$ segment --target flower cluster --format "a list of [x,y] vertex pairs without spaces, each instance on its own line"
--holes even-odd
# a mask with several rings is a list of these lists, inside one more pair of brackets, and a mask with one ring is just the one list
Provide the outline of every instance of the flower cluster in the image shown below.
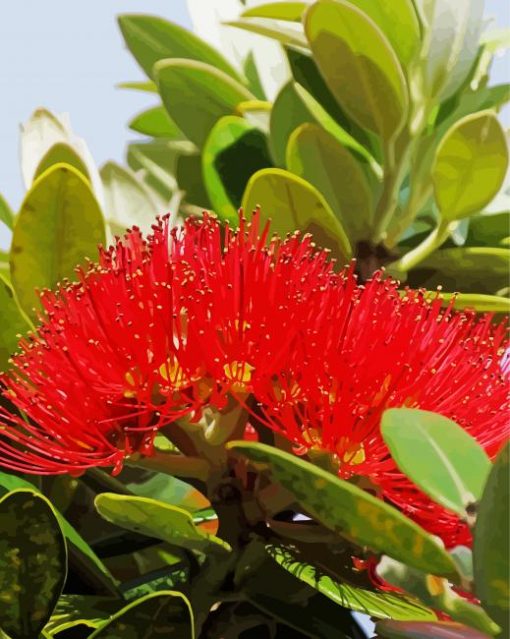
[[0,408],[0,464],[18,471],[40,473],[80,472],[92,466],[112,466],[119,471],[124,458],[134,452],[150,454],[155,432],[185,415],[198,418],[205,406],[221,410],[233,399],[254,410],[252,423],[279,432],[287,438],[297,454],[327,455],[341,477],[364,476],[376,492],[452,545],[466,540],[469,534],[457,518],[435,505],[398,471],[380,435],[381,414],[387,407],[418,407],[446,415],[465,427],[493,457],[508,434],[505,409],[508,405],[508,390],[501,363],[505,347],[505,327],[493,325],[490,315],[478,320],[473,313],[457,313],[418,291],[398,291],[396,283],[379,273],[363,285],[359,285],[351,267],[336,273],[326,251],[317,250],[309,236],[270,237],[268,226],[261,227],[258,214],[234,231],[206,213],[201,220],[190,219],[180,228],[169,230],[166,218],[160,220],[146,240],[135,228],[108,250],[101,250],[99,263],[79,271],[79,282],[63,285],[56,293],[44,292],[41,299],[44,310],[38,330],[21,341],[10,372],[2,377],[3,394],[12,409]]

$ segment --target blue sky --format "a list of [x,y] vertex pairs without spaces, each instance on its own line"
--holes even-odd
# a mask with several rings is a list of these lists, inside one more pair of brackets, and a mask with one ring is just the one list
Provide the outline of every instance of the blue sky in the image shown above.
[[[98,0],[89,3],[64,0],[19,0],[5,5],[0,26],[0,84],[3,88],[0,103],[0,191],[15,209],[19,204],[23,193],[19,167],[18,133],[20,123],[26,120],[35,108],[43,106],[55,111],[69,113],[74,131],[85,139],[98,165],[109,159],[122,161],[126,142],[133,137],[125,125],[132,116],[154,102],[154,97],[131,91],[116,89],[115,84],[124,80],[142,79],[143,74],[124,47],[114,16],[124,12],[142,12],[165,16],[185,26],[191,26],[185,0]],[[500,25],[510,25],[510,5],[504,0],[487,0],[487,14],[496,16]],[[497,63],[497,82],[508,81],[510,74],[510,59],[508,55]],[[6,236],[0,228],[0,246],[5,245]]]

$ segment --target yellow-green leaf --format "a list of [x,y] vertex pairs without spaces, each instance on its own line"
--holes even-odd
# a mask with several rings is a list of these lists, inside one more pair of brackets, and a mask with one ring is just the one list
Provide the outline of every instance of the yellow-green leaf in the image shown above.
[[181,59],[163,60],[155,65],[155,76],[163,103],[171,118],[186,136],[190,140],[198,146],[202,147],[212,127],[222,116],[234,114],[237,105],[242,102],[257,99],[245,87],[222,71],[205,63]]
[[398,58],[380,28],[358,8],[346,0],[324,0],[311,5],[304,16],[305,30],[318,66],[329,87],[344,110],[360,125],[380,135],[386,140],[390,139],[403,125],[407,111],[408,100],[406,83]]
[[141,134],[157,138],[159,137],[168,138],[183,138],[182,134],[178,127],[171,119],[163,106],[156,106],[144,111],[133,118],[128,124],[129,128]]
[[508,167],[508,150],[504,132],[493,112],[486,111],[467,116],[455,123],[446,133],[438,147],[432,169],[432,178],[436,202],[443,218],[448,221],[461,219],[479,211],[491,201],[501,187]]
[[287,148],[287,169],[311,183],[324,197],[346,230],[352,243],[368,238],[370,233],[373,207],[371,190],[364,172],[361,166],[351,153],[330,134],[316,124],[303,124],[294,131],[289,140]]
[[104,222],[101,211],[87,180],[73,167],[63,164],[56,164],[49,169],[35,181],[25,197],[15,223],[10,256],[12,280],[20,305],[28,314],[39,303],[35,288],[53,287],[64,278],[73,278],[75,267],[87,258],[95,259],[97,255],[97,246],[105,241]]
[[258,17],[276,19],[280,20],[298,22],[300,21],[305,10],[308,6],[306,2],[273,2],[249,8],[240,15],[243,17]]
[[426,572],[447,577],[457,582],[459,576],[454,563],[439,541],[397,510],[351,483],[340,479],[334,475],[302,459],[283,451],[264,444],[236,441],[226,445],[251,460],[266,467],[271,476],[293,494],[298,504],[307,512],[328,528],[360,546],[366,546],[377,552],[381,552]]
[[66,164],[72,166],[90,181],[90,176],[87,167],[81,158],[72,146],[64,142],[58,142],[53,145],[45,154],[40,161],[35,171],[34,178],[35,179],[41,175],[47,170],[56,164]]
[[341,225],[324,198],[311,184],[289,172],[279,169],[263,169],[254,174],[248,182],[241,205],[245,211],[250,212],[260,205],[263,219],[271,219],[271,231],[283,236],[296,230],[311,233],[319,246],[331,249],[334,255],[342,263],[348,262],[352,254],[350,243]]
[[17,335],[25,333],[30,327],[30,322],[18,305],[13,291],[10,285],[0,273],[0,307],[1,311],[0,330],[0,370],[5,370],[8,366],[8,361],[12,354],[17,350],[18,340]]

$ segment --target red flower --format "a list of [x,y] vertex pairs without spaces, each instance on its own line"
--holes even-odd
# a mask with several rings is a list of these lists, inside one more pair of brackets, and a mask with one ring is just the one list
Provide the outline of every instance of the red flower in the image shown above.
[[249,225],[242,219],[239,231],[231,231],[206,214],[203,221],[188,220],[183,229],[169,231],[166,221],[160,221],[146,241],[136,228],[109,250],[100,252],[100,263],[79,271],[79,283],[63,285],[56,293],[45,292],[41,298],[45,312],[36,333],[20,342],[21,353],[13,357],[13,369],[3,377],[4,394],[26,418],[0,408],[0,464],[15,470],[36,473],[81,472],[91,466],[113,466],[118,472],[125,456],[137,451],[149,455],[156,430],[186,413],[197,414],[206,402],[221,409],[229,392],[244,396],[258,378],[272,373],[324,299],[321,291],[334,276],[326,252],[315,251],[309,237],[301,239],[298,233],[284,240],[268,238],[268,227],[260,230],[258,214]]
[[508,435],[508,384],[504,378],[501,363],[504,347],[505,326],[493,326],[490,315],[477,321],[474,313],[454,313],[451,307],[441,310],[441,299],[426,300],[421,292],[408,290],[401,297],[396,283],[377,274],[364,286],[358,286],[351,269],[342,274],[322,313],[314,317],[300,343],[279,375],[255,388],[260,410],[267,425],[283,434],[296,445],[296,452],[317,458],[326,451],[337,465],[339,477],[347,478],[356,474],[367,478],[375,491],[430,531],[441,536],[448,546],[469,542],[469,531],[457,517],[435,504],[398,471],[380,434],[381,414],[388,407],[415,407],[436,412],[455,420],[477,439],[492,458]]

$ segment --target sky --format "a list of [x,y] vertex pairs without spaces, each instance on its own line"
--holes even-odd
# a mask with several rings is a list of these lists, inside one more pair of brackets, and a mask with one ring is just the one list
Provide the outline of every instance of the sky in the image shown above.
[[[134,115],[155,103],[154,96],[114,87],[121,81],[143,79],[143,73],[124,46],[115,18],[120,13],[139,12],[164,16],[186,27],[191,25],[185,0],[96,0],[88,2],[71,2],[67,0],[0,0],[3,5],[0,26],[0,85],[2,89],[0,103],[0,191],[15,210],[19,206],[24,192],[19,167],[19,127],[37,107],[43,106],[57,112],[69,112],[73,130],[86,141],[99,166],[108,160],[122,161],[127,141],[136,137],[125,125]],[[495,15],[500,26],[510,26],[510,4],[505,0],[486,0],[487,15]],[[508,81],[510,74],[510,55],[496,63],[496,82]],[[0,249],[8,242],[4,227],[0,226]],[[208,3],[215,0],[202,0]]]

